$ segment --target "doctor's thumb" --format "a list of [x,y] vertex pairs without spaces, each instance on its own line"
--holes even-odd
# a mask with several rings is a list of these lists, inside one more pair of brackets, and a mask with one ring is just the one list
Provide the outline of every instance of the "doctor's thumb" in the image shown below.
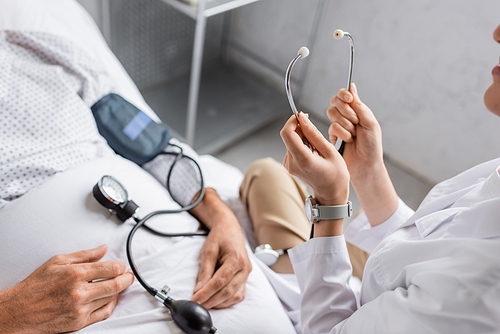
[[299,114],[301,129],[304,136],[308,139],[309,143],[318,149],[325,146],[328,142],[317,128],[303,112],[300,112]]
[[350,87],[350,92],[351,92],[353,96],[355,101],[357,100],[360,101],[359,94],[358,96],[358,91],[355,83],[352,83]]

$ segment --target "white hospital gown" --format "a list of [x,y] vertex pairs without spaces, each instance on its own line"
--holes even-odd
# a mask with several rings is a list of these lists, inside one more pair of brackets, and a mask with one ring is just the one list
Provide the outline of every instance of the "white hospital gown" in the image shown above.
[[360,298],[361,308],[356,306],[356,296],[347,283],[351,275],[351,268],[343,236],[326,238],[315,238],[292,250],[290,254],[302,293],[301,318],[303,333],[385,333],[411,334],[432,333],[500,333],[500,219],[500,159],[496,159],[473,168],[434,187],[414,214],[402,201],[396,212],[384,223],[372,228],[364,214],[353,221],[345,232],[346,239],[371,254],[365,268]]
[[[104,68],[77,45],[65,38],[45,33],[35,32],[1,31],[0,38],[0,208],[42,183],[56,173],[98,158],[114,154],[103,137],[98,132],[90,107],[102,97],[115,90],[112,80]],[[172,178],[172,196],[184,206],[189,203],[200,187],[198,173],[192,163],[183,158],[174,171]],[[149,162],[144,167],[165,185],[165,179],[172,160],[172,157],[160,157],[155,161]],[[196,159],[197,155],[186,145],[177,142]],[[169,146],[168,150],[175,150]]]

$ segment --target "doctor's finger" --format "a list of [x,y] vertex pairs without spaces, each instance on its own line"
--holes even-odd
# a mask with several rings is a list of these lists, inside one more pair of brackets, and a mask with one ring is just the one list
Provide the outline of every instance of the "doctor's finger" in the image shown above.
[[336,117],[341,116],[345,118],[351,122],[355,124],[359,124],[359,119],[357,114],[355,110],[351,107],[351,105],[343,102],[338,99],[336,99],[334,103],[327,109],[327,114],[331,121],[331,117]]
[[330,103],[332,106],[336,99],[340,99],[342,102],[347,103],[351,103],[353,99],[353,95],[351,92],[344,88],[343,88],[339,90],[336,95],[331,98]]
[[327,114],[329,118],[332,123],[337,123],[343,128],[348,131],[354,136],[356,135],[356,128],[355,124],[353,124],[351,120],[347,118],[335,107],[331,107],[327,110]]
[[[335,144],[337,138],[339,138],[344,141],[348,143],[349,143],[353,142],[354,138],[355,135],[348,131],[339,124],[337,123],[332,123],[329,128],[328,131],[331,143]],[[331,140],[334,138],[335,141]]]
[[356,85],[353,83],[351,86],[351,90],[353,94],[354,99],[350,105],[357,115],[360,124],[365,127],[372,128],[377,122],[376,118],[370,108],[363,103],[360,98],[358,92]]
[[292,156],[296,158],[301,158],[308,157],[311,153],[310,149],[304,142],[304,136],[303,132],[296,119],[293,115],[285,124],[280,132],[280,135],[287,149],[287,153]]
[[329,141],[327,141],[321,133],[311,121],[302,113],[300,113],[299,117],[301,124],[301,128],[302,132],[309,142],[321,155],[325,157],[329,157],[335,149]]
[[333,103],[331,103],[331,107],[327,109],[327,114],[331,121],[334,121],[330,118],[337,116],[336,113],[337,112],[343,117],[355,124],[359,124],[359,119],[357,115],[355,110],[351,107],[351,105],[342,101],[336,97],[333,98],[335,99]]
[[330,126],[328,131],[329,135],[329,139],[332,144],[335,145],[336,143],[338,138],[335,134],[330,131]]

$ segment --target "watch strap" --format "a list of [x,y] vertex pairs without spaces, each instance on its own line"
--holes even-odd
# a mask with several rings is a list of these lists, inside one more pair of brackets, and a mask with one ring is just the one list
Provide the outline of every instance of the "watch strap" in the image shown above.
[[344,218],[352,216],[352,204],[349,200],[348,203],[343,205],[331,206],[324,206],[319,205],[315,207],[318,211],[318,220],[337,219]]

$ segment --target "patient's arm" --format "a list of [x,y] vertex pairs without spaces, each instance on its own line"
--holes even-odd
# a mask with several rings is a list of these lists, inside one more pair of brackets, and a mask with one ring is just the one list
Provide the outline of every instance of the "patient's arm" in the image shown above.
[[108,318],[114,309],[117,302],[118,294],[133,283],[133,274],[125,269],[125,263],[118,261],[95,262],[105,256],[107,246],[101,246],[95,249],[82,251],[70,254],[54,256],[24,280],[13,287],[0,292],[0,333],[57,333],[75,331]]
[[245,285],[252,268],[245,246],[245,242],[237,219],[233,213],[219,197],[214,189],[207,187],[205,196],[201,203],[190,212],[203,222],[211,230],[200,255],[200,267],[192,300],[199,303],[208,309],[229,307],[243,300],[245,293]]
[[[252,267],[246,251],[243,235],[238,221],[234,214],[219,197],[214,189],[210,187],[210,180],[205,179],[206,193],[200,204],[190,211],[195,216],[211,230],[200,255],[200,268],[194,293],[193,300],[208,308],[225,308],[240,302],[245,297],[245,284]],[[194,202],[198,196],[200,187],[200,182],[197,169],[189,159],[181,159],[173,170],[170,179],[170,189],[172,197],[180,204],[184,206]],[[166,185],[169,172],[174,157],[170,155],[161,155],[151,161],[141,166],[158,180],[161,184]],[[189,146],[172,138],[171,142],[183,147],[183,154],[188,155],[198,161],[198,154]],[[165,151],[180,151],[170,144]]]
[[349,170],[352,185],[371,225],[375,226],[387,220],[397,209],[399,201],[383,160],[382,135],[380,126],[372,111],[360,99],[356,86],[352,84],[350,92],[342,88],[330,101],[331,106],[327,111],[328,116],[332,123],[329,129],[330,141],[334,144],[338,137],[346,142],[344,153],[343,157]]

